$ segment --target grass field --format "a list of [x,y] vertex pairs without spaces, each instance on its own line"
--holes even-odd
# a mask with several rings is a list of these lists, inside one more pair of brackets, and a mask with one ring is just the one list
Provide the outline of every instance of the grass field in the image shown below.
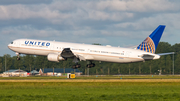
[[[42,101],[113,101],[111,100],[118,101],[145,101],[143,100],[150,101],[180,101],[180,81],[179,76],[173,77],[162,77],[153,79],[151,78],[147,78],[143,79],[142,77],[138,77],[138,76],[131,79],[129,78],[113,78],[113,76],[111,77],[102,77],[100,80],[100,77],[89,77],[83,79],[83,77],[78,78],[74,79],[69,79],[61,78],[57,79],[57,77],[37,77],[37,79],[34,78],[36,77],[30,77],[27,79],[23,78],[19,79],[15,78],[0,78],[0,101],[20,101],[18,100],[25,101],[29,100]],[[99,78],[97,79],[92,79],[94,78]]]
[[[89,75],[91,76],[78,76],[74,79],[180,79],[180,75],[160,75],[162,76],[156,75],[118,75],[114,76],[110,75],[111,76],[105,75],[96,75],[98,76],[94,75]],[[0,80],[7,79],[9,80],[10,79],[14,80],[12,79],[18,80],[25,79],[29,79],[33,80],[31,79],[37,79],[35,80],[40,79],[66,79],[66,76],[62,76],[58,77],[60,76],[56,76],[52,77],[54,76],[49,77],[43,76],[32,76],[28,77],[7,77],[9,78],[5,77],[0,77]]]

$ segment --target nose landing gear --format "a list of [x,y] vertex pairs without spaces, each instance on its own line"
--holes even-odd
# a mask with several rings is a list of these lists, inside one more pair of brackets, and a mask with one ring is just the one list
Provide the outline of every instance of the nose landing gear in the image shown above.
[[17,57],[17,60],[20,60],[20,57]]
[[17,58],[17,60],[21,60],[20,59],[19,55],[21,54],[17,53],[16,52]]

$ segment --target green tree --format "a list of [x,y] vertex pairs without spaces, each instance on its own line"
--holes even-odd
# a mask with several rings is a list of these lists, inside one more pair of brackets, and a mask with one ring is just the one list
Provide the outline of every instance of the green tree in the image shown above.
[[0,57],[0,73],[2,73],[4,69],[3,68],[2,64],[3,60],[3,57]]
[[171,48],[171,44],[170,44],[167,42],[159,42],[158,46],[156,50],[156,53],[163,53],[172,52],[174,50]]
[[13,56],[12,58],[13,64],[13,68],[11,69],[24,69],[23,62],[23,58],[24,57],[20,56],[21,60],[17,60],[17,56]]
[[36,58],[32,55],[25,55],[24,58],[24,66],[26,69],[26,71],[32,71],[33,66],[34,64],[34,59]]
[[180,72],[180,54],[177,54],[175,62],[175,66],[174,71],[175,74],[179,74]]
[[172,68],[171,70],[172,66],[172,62],[171,57],[169,54],[166,58],[166,72],[167,74],[171,74]]
[[178,54],[179,54],[180,50],[180,43],[177,43],[172,46],[172,51]]
[[158,67],[159,65],[159,70],[161,70],[163,74],[164,72],[165,74],[166,69],[165,71],[165,56],[161,56],[161,58],[159,59],[159,63]]
[[[49,65],[52,69],[53,67],[53,62],[51,62],[47,60],[47,56],[36,56],[34,60],[35,60],[34,65],[35,65],[34,68],[35,70],[39,70],[41,68],[47,68]],[[55,62],[54,63],[55,65]],[[51,65],[51,63],[52,63],[52,64]]]
[[[12,59],[10,55],[8,54],[7,54],[3,56],[3,59],[2,64],[5,69],[5,64],[6,66],[6,71],[10,69],[11,69],[12,63]],[[5,63],[6,60],[6,65]]]

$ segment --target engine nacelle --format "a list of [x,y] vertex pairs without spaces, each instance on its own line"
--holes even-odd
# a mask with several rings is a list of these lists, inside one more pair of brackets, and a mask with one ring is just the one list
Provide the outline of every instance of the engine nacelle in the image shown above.
[[49,53],[51,54],[48,54],[47,58],[49,61],[53,61],[58,62],[61,60],[66,60],[58,54],[53,53]]

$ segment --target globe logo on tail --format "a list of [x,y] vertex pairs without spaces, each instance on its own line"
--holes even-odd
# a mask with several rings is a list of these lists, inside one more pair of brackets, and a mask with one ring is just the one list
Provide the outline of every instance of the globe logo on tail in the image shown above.
[[155,53],[155,45],[153,41],[150,37],[148,37],[136,48],[140,50],[141,50],[152,53]]

